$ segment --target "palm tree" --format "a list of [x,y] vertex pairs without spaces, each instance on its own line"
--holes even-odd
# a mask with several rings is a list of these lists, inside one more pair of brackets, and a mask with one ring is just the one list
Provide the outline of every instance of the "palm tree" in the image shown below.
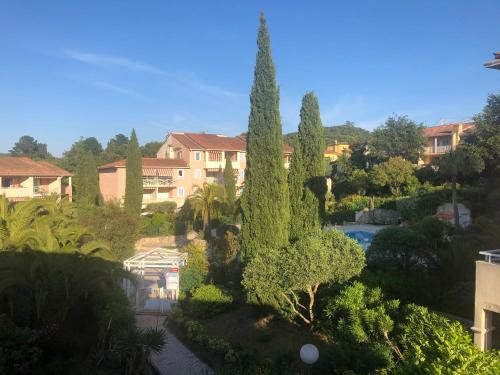
[[438,161],[439,173],[451,183],[452,191],[452,201],[454,217],[454,225],[457,229],[460,226],[457,193],[457,183],[459,178],[469,176],[475,173],[481,172],[484,168],[484,162],[477,154],[470,150],[463,148],[457,148],[456,150],[448,152]]
[[10,204],[5,196],[0,196],[0,250],[17,249],[15,250],[30,249],[43,250],[49,252],[79,252],[85,254],[92,254],[101,250],[109,250],[108,245],[95,240],[86,228],[76,223],[71,204],[67,200],[55,198],[35,199],[18,203],[14,205]]
[[205,238],[209,238],[209,227],[211,219],[218,216],[223,210],[225,206],[225,196],[223,186],[216,184],[204,183],[202,188],[198,187],[195,191],[189,198],[191,208],[192,206],[194,218],[202,217],[203,229],[205,234]]

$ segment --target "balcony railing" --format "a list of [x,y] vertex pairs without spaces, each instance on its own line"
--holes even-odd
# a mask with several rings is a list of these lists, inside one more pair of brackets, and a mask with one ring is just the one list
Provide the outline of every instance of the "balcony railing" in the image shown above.
[[493,263],[500,264],[500,249],[497,249],[495,250],[481,251],[478,253],[485,256],[485,261],[489,263]]
[[425,148],[425,153],[428,154],[445,154],[445,153],[450,151],[451,149],[451,145],[447,145],[443,146],[438,146],[434,147],[434,146]]
[[143,177],[143,187],[166,187],[175,186],[175,181],[173,178],[169,177]]

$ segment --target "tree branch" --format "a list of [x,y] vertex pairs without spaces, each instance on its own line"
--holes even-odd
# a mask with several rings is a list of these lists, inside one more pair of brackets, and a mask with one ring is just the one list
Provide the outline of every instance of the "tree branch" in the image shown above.
[[292,309],[305,323],[310,324],[311,324],[311,321],[298,311],[293,303],[285,293],[281,292],[281,293],[290,305]]

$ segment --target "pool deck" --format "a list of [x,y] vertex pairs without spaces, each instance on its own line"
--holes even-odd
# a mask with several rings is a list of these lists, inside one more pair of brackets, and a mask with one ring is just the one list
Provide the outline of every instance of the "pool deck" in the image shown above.
[[329,227],[332,228],[339,230],[343,232],[351,232],[362,231],[375,234],[377,232],[382,229],[392,226],[388,225],[382,225],[360,224],[346,224],[344,225],[337,225]]

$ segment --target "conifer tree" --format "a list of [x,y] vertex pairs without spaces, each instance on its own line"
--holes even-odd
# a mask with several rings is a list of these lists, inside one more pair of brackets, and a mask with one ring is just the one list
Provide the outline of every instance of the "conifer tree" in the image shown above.
[[132,130],[130,141],[127,149],[126,170],[126,177],[125,200],[124,205],[125,211],[133,215],[140,215],[142,204],[143,193],[142,170],[142,159],[141,152],[136,135],[135,130]]
[[320,227],[320,217],[324,211],[324,202],[326,190],[326,182],[324,178],[324,143],[323,128],[320,118],[318,100],[315,94],[311,92],[306,94],[303,98],[300,115],[301,119],[297,139],[292,156],[289,176],[290,202],[291,215],[290,222],[290,240],[295,241]]
[[93,155],[89,150],[85,150],[80,153],[80,157],[76,173],[75,186],[76,200],[78,204],[87,204],[98,205],[100,202],[100,197],[99,180],[96,163]]
[[261,13],[260,18],[260,27],[258,35],[258,49],[254,74],[254,81],[250,98],[251,104],[247,140],[247,163],[245,183],[242,199],[242,249],[243,255],[247,261],[257,254],[279,248],[287,244],[289,235],[289,196],[286,171],[284,167],[283,140],[279,109],[279,92],[275,79],[275,69],[272,59],[269,35],[265,17]]
[[236,200],[236,181],[232,164],[230,157],[226,157],[226,161],[223,176],[225,192],[226,199],[230,205],[233,205]]

